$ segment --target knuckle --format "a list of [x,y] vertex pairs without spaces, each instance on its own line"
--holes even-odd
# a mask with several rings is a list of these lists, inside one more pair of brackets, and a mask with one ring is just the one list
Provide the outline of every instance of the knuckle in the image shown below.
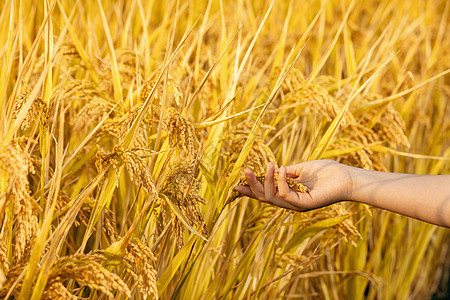
[[248,183],[252,188],[256,186],[257,182],[254,178],[247,178],[247,181]]

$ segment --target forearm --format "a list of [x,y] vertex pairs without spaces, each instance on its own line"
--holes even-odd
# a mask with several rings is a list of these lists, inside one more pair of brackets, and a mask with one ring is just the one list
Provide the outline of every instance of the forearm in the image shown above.
[[349,166],[352,179],[352,186],[348,196],[350,200],[367,204],[418,219],[438,225],[450,227],[450,175],[441,175],[437,176],[427,175],[413,175],[371,171],[350,167]]

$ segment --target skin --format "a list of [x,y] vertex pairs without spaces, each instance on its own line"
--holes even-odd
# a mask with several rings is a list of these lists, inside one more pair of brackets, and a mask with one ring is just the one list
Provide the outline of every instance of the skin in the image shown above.
[[[274,179],[275,167],[272,163],[268,163],[264,186],[258,182],[253,172],[249,169],[244,170],[249,186],[237,186],[235,189],[246,196],[281,207],[298,211],[308,211],[346,200],[367,204],[437,225],[446,227],[450,227],[450,175],[416,175],[371,171],[340,164],[331,160],[317,160],[279,168],[277,192]],[[310,193],[302,193],[291,190],[286,181],[286,177],[291,177],[302,183],[310,189]]]

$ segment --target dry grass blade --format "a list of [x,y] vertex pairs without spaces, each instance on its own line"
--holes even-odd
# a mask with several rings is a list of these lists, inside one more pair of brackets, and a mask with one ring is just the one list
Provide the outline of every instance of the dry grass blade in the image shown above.
[[119,102],[123,97],[119,71],[118,68],[116,56],[112,39],[107,20],[100,0],[97,1],[102,19],[103,26],[111,57],[112,65],[112,71],[114,90],[114,97],[116,102]]
[[436,156],[417,154],[400,151],[393,149],[380,145],[372,145],[374,146],[370,146],[370,148],[377,152],[388,153],[392,155],[395,155],[407,157],[418,159],[426,159],[435,160],[450,161],[450,157],[440,156]]
[[369,109],[373,109],[375,107],[391,102],[408,94],[434,81],[439,78],[444,76],[450,73],[450,69],[448,69],[422,82],[411,88],[396,94],[362,105],[357,108],[356,112],[361,111],[365,111]]
[[264,106],[266,104],[262,104],[249,109],[248,109],[230,116],[215,120],[206,122],[204,122],[197,124],[193,124],[196,129],[201,129],[219,124],[223,122],[231,120],[247,113],[260,108]]
[[307,83],[311,83],[317,76],[322,68],[329,57],[341,33],[343,29],[347,22],[347,20],[354,5],[355,1],[352,1],[341,24],[327,50],[316,67],[314,68],[313,72],[309,75]]
[[219,56],[214,62],[210,69],[208,71],[204,76],[200,84],[194,92],[193,94],[188,101],[185,108],[184,109],[182,114],[184,115],[189,112],[193,103],[203,87],[208,79],[210,75],[216,67],[220,61],[221,59],[227,51],[239,32],[242,28],[241,26],[235,33],[226,47]]

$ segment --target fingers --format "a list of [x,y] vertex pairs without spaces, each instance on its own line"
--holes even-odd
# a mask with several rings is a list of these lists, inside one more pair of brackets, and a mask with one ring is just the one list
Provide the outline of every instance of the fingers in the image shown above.
[[284,208],[300,211],[308,210],[310,205],[304,205],[310,202],[310,195],[299,195],[299,193],[291,190],[286,180],[287,174],[287,168],[283,166],[281,167],[277,178],[278,186],[278,192],[275,183],[275,167],[272,163],[268,163],[264,185],[259,182],[253,172],[248,168],[243,171],[247,180],[248,186],[236,186],[236,190],[242,194],[249,197]]
[[244,172],[245,175],[251,191],[255,197],[252,197],[260,200],[264,200],[265,194],[263,185],[257,180],[255,175],[250,169],[246,168]]
[[277,195],[269,201],[266,201],[267,203],[278,206],[279,207],[285,208],[298,211],[299,209],[297,206],[293,205],[284,199]]
[[302,171],[303,169],[301,162],[300,164],[292,165],[284,167],[286,168],[286,173],[287,177],[298,177]]
[[286,176],[287,170],[286,172],[286,167],[282,166],[280,169],[278,176],[278,192],[281,197],[287,201],[291,203],[296,201],[297,199],[298,201],[298,197],[297,193],[291,190],[286,180]]
[[238,186],[235,187],[235,190],[244,195],[248,197],[258,199],[256,195],[251,191],[250,187],[238,185]]
[[282,198],[278,195],[270,199],[260,199],[251,191],[250,187],[237,185],[235,188],[238,192],[248,197],[256,199],[261,201],[267,203],[280,207],[293,210],[298,210],[298,207],[295,206],[291,204]]
[[267,170],[265,176],[264,190],[265,194],[265,199],[268,200],[276,197],[276,187],[274,179],[275,169],[275,168],[274,164],[270,162],[269,164],[268,162]]

